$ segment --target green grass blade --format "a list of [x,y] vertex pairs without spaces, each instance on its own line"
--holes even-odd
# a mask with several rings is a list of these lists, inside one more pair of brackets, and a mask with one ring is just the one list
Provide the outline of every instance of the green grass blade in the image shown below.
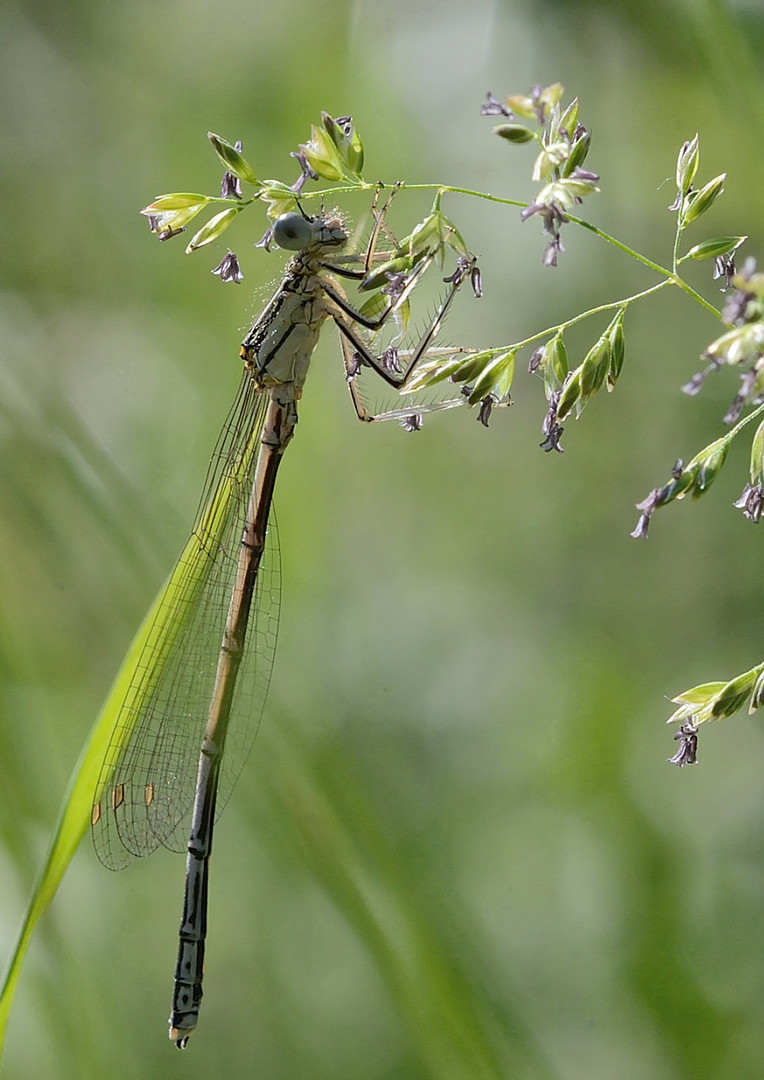
[[[161,674],[163,659],[169,655],[172,645],[184,627],[186,613],[193,609],[193,600],[204,582],[209,565],[208,553],[225,531],[238,488],[250,465],[257,446],[258,425],[253,425],[253,430],[237,462],[214,488],[174,571],[152,605],[129,649],[73,774],[42,872],[36,884],[0,990],[0,1055],[2,1051],[9,1012],[24,958],[36,924],[50,903],[89,823],[101,767],[115,729],[115,724],[127,702],[133,716],[137,717]],[[160,658],[149,677],[137,677],[137,671],[148,655]],[[121,725],[122,746],[129,740],[130,731]]]
[[131,646],[96,722],[72,777],[43,869],[36,884],[0,990],[0,1052],[2,1048],[10,1008],[24,958],[36,924],[50,903],[89,823],[93,801],[93,796],[102,762],[119,712],[133,682],[136,669],[145,647],[159,627],[168,623],[162,612],[172,610],[168,602],[176,591],[173,587],[174,573],[148,613]]

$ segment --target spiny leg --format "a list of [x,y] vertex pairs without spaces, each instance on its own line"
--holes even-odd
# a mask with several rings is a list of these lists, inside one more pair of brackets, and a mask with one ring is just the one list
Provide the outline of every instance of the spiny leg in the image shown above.
[[[389,299],[384,309],[376,316],[365,315],[351,304],[341,287],[335,282],[327,278],[322,279],[322,285],[325,296],[330,300],[330,315],[342,331],[346,327],[352,328],[352,324],[356,323],[373,332],[380,330],[391,316],[403,306],[440,249],[436,248],[424,255],[408,275],[395,275],[386,288]],[[462,278],[455,285],[457,289]]]
[[385,222],[386,215],[398,190],[401,186],[401,182],[397,182],[393,187],[381,210],[377,214],[376,209],[379,195],[382,189],[380,185],[377,189],[372,208],[372,214],[376,220],[372,231],[367,249],[365,263],[365,271],[368,273],[372,263],[380,233],[383,232],[389,241],[397,248],[397,242]]
[[[369,366],[387,383],[397,389],[405,389],[406,382],[432,344],[460,286],[466,277],[472,273],[476,260],[461,257],[456,272],[448,279],[450,287],[417,345],[411,351],[399,352],[394,347],[386,350],[380,358],[375,355],[352,324],[358,323],[368,329],[377,331],[409,296],[418,282],[421,275],[434,257],[434,253],[421,262],[415,271],[378,319],[374,320],[366,319],[354,310],[343,295],[343,303],[338,303],[334,293],[327,288],[326,292],[339,308],[341,312],[332,312],[332,316],[340,332],[346,363],[346,374],[349,381],[355,377],[362,366]],[[345,342],[350,348],[350,359],[348,363]],[[400,362],[401,358],[405,358],[405,367]]]
[[[371,211],[375,222],[364,255],[356,254],[337,257],[322,263],[322,267],[326,270],[348,279],[360,281],[367,277],[372,266],[376,262],[388,261],[395,256],[395,252],[376,250],[380,232],[384,232],[388,239],[396,246],[396,242],[385,222],[385,218],[394,197],[401,186],[400,181],[392,189],[381,210],[377,212],[377,203],[384,186],[380,185],[376,189]],[[346,267],[348,263],[357,264],[363,262],[363,270],[351,270]]]
[[352,401],[359,419],[367,421],[414,418],[422,413],[452,408],[464,403],[464,396],[446,401],[371,414],[366,406],[356,377],[363,366],[371,367],[384,381],[400,391],[405,390],[407,382],[423,359],[438,356],[452,356],[473,351],[459,347],[433,347],[432,343],[463,280],[474,271],[475,259],[461,258],[454,274],[448,279],[450,287],[417,345],[411,350],[399,350],[392,346],[379,356],[375,355],[353,325],[346,319],[334,313],[333,317],[339,331],[344,365]]
[[[360,384],[356,376],[358,372],[357,352],[349,340],[341,333],[340,341],[350,396],[358,419],[364,422],[400,421],[410,430],[417,430],[421,425],[420,419],[422,414],[454,408],[465,404],[467,399],[462,392],[458,397],[437,402],[425,403],[387,410],[377,413],[370,412],[364,400]],[[422,358],[432,358],[436,356],[452,357],[462,354],[471,354],[473,350],[457,346],[429,348]],[[397,352],[397,360],[407,363],[411,350]],[[411,420],[411,425],[404,423]]]

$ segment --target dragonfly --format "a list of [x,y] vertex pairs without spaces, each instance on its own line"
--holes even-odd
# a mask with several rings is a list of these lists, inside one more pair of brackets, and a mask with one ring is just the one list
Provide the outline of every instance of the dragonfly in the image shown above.
[[338,278],[362,285],[376,279],[391,254],[378,248],[391,195],[382,208],[372,207],[373,228],[365,253],[344,254],[350,232],[337,214],[289,211],[274,221],[272,240],[292,255],[280,285],[242,342],[243,373],[238,392],[214,451],[192,533],[159,599],[137,669],[119,712],[97,784],[90,820],[97,857],[109,868],[118,869],[161,846],[186,854],[185,888],[169,1025],[170,1038],[182,1050],[197,1026],[202,995],[210,863],[214,827],[252,747],[266,700],[276,645],[280,583],[277,533],[272,503],[277,470],[297,424],[297,409],[322,325],[330,319],[339,331],[345,373],[357,416],[364,422],[397,420],[412,430],[420,425],[421,413],[463,404],[460,398],[372,413],[365,404],[357,375],[368,367],[393,388],[402,392],[424,357],[470,351],[432,345],[441,324],[464,279],[476,276],[476,258],[462,255],[431,320],[412,349],[375,351],[375,335],[401,316],[428,267],[441,252],[443,241],[433,245],[405,273],[389,271],[376,312],[352,305]]

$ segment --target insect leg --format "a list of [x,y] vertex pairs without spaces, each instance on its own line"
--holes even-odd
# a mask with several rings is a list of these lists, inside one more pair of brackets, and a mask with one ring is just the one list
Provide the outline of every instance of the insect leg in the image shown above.
[[[418,281],[420,267],[430,263],[432,256],[422,261],[404,287],[378,318],[373,320],[361,317],[338,290],[325,288],[327,294],[340,310],[330,312],[343,338],[353,348],[349,365],[346,357],[346,373],[349,379],[354,377],[362,365],[370,366],[388,384],[398,389],[405,389],[406,382],[429,349],[460,286],[475,264],[475,259],[461,259],[457,270],[449,280],[450,287],[415,348],[403,354],[389,348],[381,357],[376,357],[353,325],[357,323],[368,329],[377,330],[408,297]],[[401,357],[405,357],[405,366],[400,365]]]
[[[373,413],[368,409],[364,400],[360,383],[356,377],[359,365],[358,357],[362,355],[362,361],[371,365],[371,360],[376,359],[355,336],[348,336],[341,332],[340,341],[350,396],[358,419],[364,422],[375,422],[393,420],[403,421],[411,420],[415,423],[420,414],[454,408],[465,404],[467,399],[463,394],[456,398],[427,404],[406,406],[377,413]],[[454,356],[473,351],[460,347],[430,348],[425,355],[429,358],[439,355],[446,356]],[[388,375],[378,372],[390,385],[396,385]],[[408,352],[400,352],[399,358],[408,359]],[[358,344],[364,349],[364,356],[359,352]]]

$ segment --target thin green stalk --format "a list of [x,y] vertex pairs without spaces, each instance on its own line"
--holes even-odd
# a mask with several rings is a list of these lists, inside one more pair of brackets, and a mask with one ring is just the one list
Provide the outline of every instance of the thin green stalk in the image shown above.
[[556,325],[547,328],[513,345],[518,350],[544,338],[548,338],[552,335],[563,332],[570,327],[592,316],[607,311],[626,307],[633,302],[659,291],[673,283],[671,280],[664,280],[640,292],[628,297],[597,306]]
[[[717,319],[721,317],[719,311],[682,278],[676,270],[678,244],[681,230],[677,230],[674,247],[674,270],[670,269],[650,259],[598,227],[585,220],[572,215],[566,215],[569,221],[591,232],[599,238],[653,271],[663,276],[665,281],[660,285],[671,284],[676,286]],[[437,184],[412,184],[402,183],[400,188],[410,191],[434,191],[440,193],[458,194],[491,202],[495,204],[525,208],[531,204],[521,200],[510,199],[463,187]],[[377,185],[363,183],[336,187],[309,193],[305,198],[325,198],[333,195],[361,190],[373,190]],[[655,286],[627,300],[593,309],[584,316],[637,299],[654,291]]]

